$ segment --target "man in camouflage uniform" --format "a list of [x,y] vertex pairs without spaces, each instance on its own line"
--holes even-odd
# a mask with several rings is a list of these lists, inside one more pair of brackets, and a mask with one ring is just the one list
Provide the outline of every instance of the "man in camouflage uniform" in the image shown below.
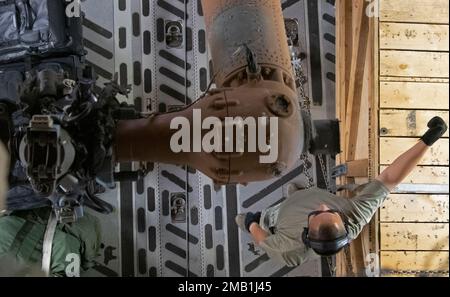
[[447,130],[447,125],[441,118],[435,117],[428,124],[429,129],[417,144],[398,158],[373,181],[359,188],[357,195],[351,199],[344,199],[328,192],[316,188],[298,191],[289,196],[284,202],[256,214],[250,213],[238,215],[235,221],[241,229],[250,233],[255,242],[274,260],[290,267],[302,265],[306,261],[319,256],[332,256],[341,250],[359,235],[365,225],[369,223],[376,212],[382,205],[389,193],[408,176],[432,145],[444,135]]

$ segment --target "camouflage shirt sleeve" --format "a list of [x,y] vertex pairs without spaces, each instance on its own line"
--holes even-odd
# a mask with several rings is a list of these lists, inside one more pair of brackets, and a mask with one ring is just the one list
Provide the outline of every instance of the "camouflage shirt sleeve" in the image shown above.
[[369,223],[374,215],[381,206],[389,194],[389,190],[378,180],[375,180],[363,186],[357,196],[350,200],[350,208],[347,214],[349,218],[349,234],[352,239],[355,239],[360,233],[365,225]]

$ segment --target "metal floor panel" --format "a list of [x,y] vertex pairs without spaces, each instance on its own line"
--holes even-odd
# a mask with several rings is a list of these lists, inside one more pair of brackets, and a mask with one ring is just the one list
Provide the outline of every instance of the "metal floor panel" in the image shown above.
[[[153,169],[144,181],[139,183],[122,183],[101,197],[116,206],[116,212],[108,216],[98,215],[102,222],[103,234],[102,254],[93,270],[86,272],[86,276],[208,276],[321,276],[321,261],[312,261],[295,270],[271,262],[263,251],[253,245],[248,234],[241,233],[233,221],[236,213],[262,210],[286,196],[285,186],[288,182],[301,180],[305,177],[296,169],[281,179],[241,186],[229,186],[215,189],[211,180],[199,172],[192,169],[162,164],[152,164]],[[93,64],[99,77],[98,86],[111,79],[116,72],[122,85],[132,84],[132,91],[128,97],[121,98],[142,108],[163,111],[192,102],[205,91],[210,79],[209,58],[200,0],[142,0],[90,0],[82,3],[87,20],[84,29],[89,63]],[[321,73],[319,81],[315,81],[315,89],[309,83],[309,89],[312,96],[320,85],[323,104],[313,108],[314,118],[325,118],[334,116],[334,43],[330,36],[334,36],[334,0],[283,0],[282,4],[286,18],[297,18],[300,25],[300,39],[302,50],[310,57],[312,48],[319,57]],[[181,48],[168,48],[164,39],[165,21],[178,21],[182,23],[186,38]],[[170,200],[173,194],[179,193],[187,197],[187,223],[173,223],[170,214]],[[313,36],[319,40],[311,41],[309,11],[312,7],[316,7],[320,34]],[[311,67],[315,65],[309,58],[304,66],[311,76]],[[121,164],[121,168],[136,168],[137,164]],[[319,44],[321,48],[315,49],[310,44]],[[311,5],[310,1],[317,1],[318,5]],[[316,64],[318,58],[312,55]]]

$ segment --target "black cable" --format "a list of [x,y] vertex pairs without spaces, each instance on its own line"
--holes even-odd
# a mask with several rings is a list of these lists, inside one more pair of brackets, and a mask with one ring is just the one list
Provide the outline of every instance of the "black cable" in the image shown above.
[[113,212],[114,211],[114,207],[110,204],[102,200],[95,195],[87,191],[85,195],[83,196],[88,199],[84,202],[85,205],[94,210],[100,213],[105,214],[109,214]]
[[76,121],[82,120],[90,114],[93,108],[93,107],[92,103],[88,102],[84,102],[84,103],[80,105],[83,106],[85,105],[85,107],[81,112],[74,116],[71,116],[67,118],[63,118],[65,119],[63,121],[68,124],[70,124]]

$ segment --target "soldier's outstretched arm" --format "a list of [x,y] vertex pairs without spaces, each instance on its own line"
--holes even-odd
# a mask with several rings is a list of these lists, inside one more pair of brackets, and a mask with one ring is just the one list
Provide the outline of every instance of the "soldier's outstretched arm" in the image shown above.
[[408,176],[422,159],[431,146],[443,136],[447,130],[447,126],[443,119],[439,117],[434,117],[428,124],[429,130],[424,135],[418,143],[400,156],[386,169],[376,179],[380,181],[391,191],[398,185]]

